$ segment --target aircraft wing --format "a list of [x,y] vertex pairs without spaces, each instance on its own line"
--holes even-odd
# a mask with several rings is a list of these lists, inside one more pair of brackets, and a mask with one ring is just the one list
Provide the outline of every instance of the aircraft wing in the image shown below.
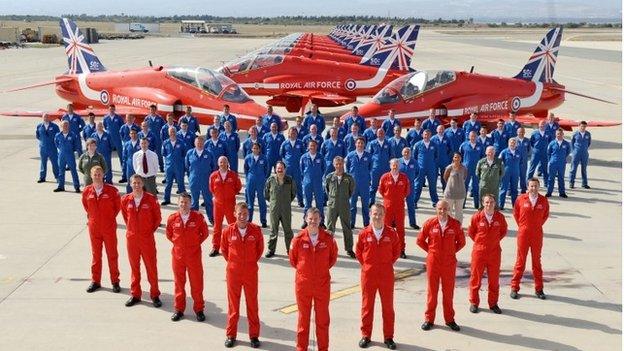
[[[556,122],[565,130],[572,130],[573,127],[578,127],[580,120],[575,120],[558,117]],[[517,121],[523,124],[528,124],[537,125],[544,118],[539,118],[529,114],[530,115],[520,115],[516,117]],[[588,126],[593,127],[610,127],[617,126],[622,124],[621,122],[613,121],[592,121],[586,120]]]
[[352,97],[348,97],[316,90],[293,90],[274,96],[266,102],[270,105],[284,106],[291,112],[295,112],[300,108],[302,101],[308,101],[313,103],[320,107],[333,107],[353,103],[356,99]]

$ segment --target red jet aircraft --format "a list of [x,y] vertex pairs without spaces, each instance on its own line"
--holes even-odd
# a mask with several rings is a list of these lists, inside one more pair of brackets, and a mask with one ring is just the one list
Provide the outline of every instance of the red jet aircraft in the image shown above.
[[362,64],[339,62],[286,55],[272,55],[253,53],[218,69],[231,78],[252,95],[271,95],[268,105],[285,106],[289,112],[303,111],[309,101],[321,107],[340,106],[354,102],[359,96],[372,96],[383,86],[408,72],[419,28],[416,24],[400,28],[378,51]]
[[[456,71],[416,71],[396,79],[380,91],[373,100],[359,107],[359,114],[368,118],[385,118],[390,110],[394,110],[396,115],[406,126],[411,124],[416,117],[422,119],[429,116],[429,110],[433,108],[447,123],[449,118],[457,118],[464,122],[472,112],[476,112],[480,121],[490,123],[505,117],[511,112],[516,112],[518,122],[526,124],[536,124],[548,116],[548,111],[561,105],[565,99],[565,93],[572,94],[604,102],[610,102],[567,90],[553,79],[554,70],[563,28],[557,27],[548,32],[519,74],[511,78]],[[558,124],[567,129],[578,125],[578,121],[559,119]],[[593,126],[614,126],[622,123],[593,121],[587,123]]]
[[358,64],[368,61],[372,55],[384,45],[386,40],[392,32],[392,26],[383,25],[378,27],[373,25],[371,26],[365,26],[355,35],[351,35],[348,40],[332,36],[333,30],[329,36],[331,40],[326,36],[321,36],[310,33],[299,35],[293,40],[294,37],[287,37],[275,43],[262,48],[254,52],[257,54],[270,54],[298,56],[314,59],[318,59]]
[[[90,46],[84,42],[84,36],[73,21],[64,18],[59,21],[68,58],[69,69],[67,73],[56,77],[54,81],[11,90],[15,91],[54,84],[57,95],[73,104],[77,113],[84,115],[90,111],[98,115],[106,115],[108,104],[114,104],[119,114],[135,114],[140,119],[149,113],[149,106],[153,104],[157,106],[158,112],[163,115],[172,112],[178,115],[184,114],[186,106],[191,106],[194,114],[201,124],[212,124],[214,116],[222,112],[224,104],[229,104],[231,113],[237,116],[239,128],[246,129],[255,124],[256,117],[264,114],[267,110],[256,103],[233,81],[222,74],[205,68],[173,66],[169,67],[159,66],[114,72],[106,70]],[[10,116],[40,116],[44,111],[1,112],[0,114]],[[59,109],[48,114],[60,118],[65,111]]]

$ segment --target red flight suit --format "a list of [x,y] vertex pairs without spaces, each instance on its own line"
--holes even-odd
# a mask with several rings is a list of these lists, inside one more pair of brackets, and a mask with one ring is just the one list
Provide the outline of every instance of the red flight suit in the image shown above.
[[535,283],[535,291],[543,291],[543,273],[541,263],[541,253],[543,241],[543,231],[542,227],[549,216],[549,201],[543,196],[539,194],[535,206],[532,206],[528,193],[519,196],[515,203],[513,211],[514,219],[518,225],[517,244],[517,257],[511,283],[511,290],[520,291],[520,282],[525,269],[527,253],[529,249],[531,250],[532,270]]
[[508,227],[504,215],[498,211],[494,211],[491,224],[487,219],[484,209],[473,215],[468,230],[468,234],[474,242],[471,258],[471,273],[469,285],[469,300],[471,304],[478,306],[480,301],[479,294],[483,273],[487,268],[488,284],[488,304],[490,308],[497,305],[499,294],[499,281],[501,261],[501,252],[500,241],[506,236]]
[[214,234],[212,240],[213,248],[218,250],[221,242],[222,223],[224,216],[229,224],[235,223],[234,211],[236,200],[236,195],[240,192],[242,185],[238,175],[235,171],[228,170],[225,179],[221,179],[220,171],[216,170],[210,175],[209,182],[210,190],[213,196]]
[[85,187],[82,196],[82,203],[84,208],[87,213],[89,233],[92,251],[91,278],[93,282],[100,284],[102,267],[102,249],[104,245],[106,252],[111,281],[112,284],[119,283],[118,256],[116,230],[117,226],[116,217],[120,210],[120,196],[117,189],[113,186],[104,183],[101,194],[98,196],[93,184]]
[[220,246],[223,257],[227,261],[226,270],[226,275],[228,302],[228,319],[226,329],[226,337],[236,339],[239,316],[241,289],[244,289],[246,305],[246,310],[249,327],[249,338],[258,338],[260,331],[260,323],[258,315],[258,261],[261,257],[264,249],[263,235],[260,227],[252,223],[247,223],[246,234],[242,236],[237,224],[233,223],[224,228]]
[[379,191],[383,198],[383,202],[385,209],[385,224],[396,229],[401,247],[401,251],[405,251],[405,204],[406,198],[410,193],[410,183],[408,177],[400,171],[396,183],[393,178],[391,172],[383,174],[379,182]]
[[152,299],[159,296],[160,292],[158,286],[157,261],[155,238],[154,235],[161,222],[161,212],[156,196],[144,191],[138,207],[135,205],[134,194],[132,193],[123,196],[121,200],[121,211],[127,228],[126,232],[128,256],[131,269],[131,295],[136,298],[141,298],[142,291],[140,285],[140,259],[143,258],[144,263],[150,285],[150,296]]
[[442,286],[444,320],[447,323],[454,321],[453,297],[454,292],[457,260],[455,254],[465,246],[465,237],[459,221],[449,216],[444,231],[442,229],[437,216],[427,220],[423,225],[422,229],[417,238],[417,245],[427,252],[426,265],[428,284],[428,288],[427,307],[425,313],[425,321],[434,323],[437,303],[437,298],[440,282]]
[[186,307],[186,295],[185,288],[187,271],[189,278],[191,293],[193,300],[193,309],[196,313],[204,310],[203,285],[203,272],[201,244],[206,240],[209,234],[208,227],[203,215],[196,211],[191,210],[185,224],[179,211],[168,216],[166,231],[167,238],[173,243],[172,252],[172,265],[174,277],[174,307],[176,311],[184,312]]
[[373,223],[359,232],[355,253],[358,260],[362,266],[361,273],[362,305],[361,313],[362,319],[361,331],[363,337],[371,338],[376,294],[378,290],[381,301],[384,339],[394,338],[394,323],[395,317],[393,305],[394,279],[394,272],[393,265],[400,255],[401,247],[396,231],[388,225],[384,226],[379,241],[375,235],[373,229]]
[[295,293],[299,313],[296,337],[296,351],[304,351],[308,349],[309,337],[310,315],[313,302],[315,314],[317,343],[319,351],[327,351],[329,346],[329,331],[330,317],[329,312],[330,290],[330,283],[331,279],[330,268],[336,263],[338,250],[336,242],[331,234],[319,227],[318,240],[316,245],[312,245],[308,229],[304,229],[293,239],[289,253],[290,263],[296,269],[295,280]]

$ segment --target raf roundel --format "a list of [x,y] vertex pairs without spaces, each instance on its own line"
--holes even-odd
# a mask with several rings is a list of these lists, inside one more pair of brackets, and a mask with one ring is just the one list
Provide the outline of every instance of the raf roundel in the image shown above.
[[110,98],[110,96],[108,92],[109,91],[103,90],[100,93],[100,100],[104,105],[108,105]]
[[521,101],[519,97],[515,97],[512,99],[511,108],[512,112],[516,112],[520,109],[521,105]]
[[345,88],[350,91],[354,91],[357,86],[357,84],[353,79],[349,79],[345,81]]

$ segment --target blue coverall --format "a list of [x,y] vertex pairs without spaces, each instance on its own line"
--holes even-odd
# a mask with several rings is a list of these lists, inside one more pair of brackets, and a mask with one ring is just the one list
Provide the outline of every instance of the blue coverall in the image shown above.
[[90,137],[96,140],[97,152],[101,154],[104,158],[107,165],[107,170],[104,176],[104,181],[107,183],[112,184],[112,172],[111,168],[112,154],[113,147],[111,137],[105,130],[100,138],[97,132],[93,133]]
[[424,129],[428,129],[431,133],[431,135],[435,135],[437,132],[437,128],[440,124],[441,126],[441,122],[437,117],[436,119],[435,117],[433,121],[432,120],[428,118],[422,122],[422,128]]
[[82,137],[84,141],[85,141],[90,138],[92,134],[96,132],[96,124],[85,124],[85,125],[82,130]]
[[512,208],[514,206],[518,193],[519,178],[521,177],[520,168],[522,155],[522,151],[517,148],[513,154],[509,148],[506,148],[500,152],[499,158],[503,161],[504,169],[503,178],[502,176],[498,200],[500,209],[504,209],[507,193],[510,192]]
[[57,133],[54,138],[54,142],[57,149],[58,157],[58,169],[59,171],[57,180],[59,189],[65,189],[65,179],[66,167],[70,169],[74,187],[77,191],[80,187],[78,175],[76,167],[75,153],[82,154],[82,151],[80,141],[80,137],[70,131],[66,136],[61,132]]
[[542,169],[542,173],[544,181],[544,184],[548,184],[548,163],[547,148],[551,140],[547,133],[541,134],[539,130],[537,130],[532,133],[530,138],[531,150],[531,156],[529,169],[526,178],[528,179],[532,178],[538,166]]
[[356,142],[358,137],[360,137],[360,135],[353,136],[353,134],[352,133],[348,133],[343,140],[345,144],[346,152],[348,153],[355,150],[356,148]]
[[260,215],[260,221],[263,226],[266,226],[267,222],[266,216],[267,208],[266,200],[264,196],[265,183],[271,172],[268,162],[265,156],[260,153],[257,160],[255,158],[253,152],[245,157],[244,162],[244,170],[246,179],[245,190],[245,196],[248,208],[249,216],[249,221],[253,221],[254,203],[257,195]]
[[436,145],[438,154],[437,157],[437,165],[436,176],[440,177],[443,191],[446,186],[446,182],[444,179],[444,173],[447,166],[451,163],[452,157],[451,142],[444,134],[441,136],[437,134],[431,137],[431,141]]
[[279,154],[281,146],[285,140],[285,137],[281,133],[277,133],[275,136],[270,132],[263,135],[263,140],[267,151],[263,154],[267,157],[267,160],[271,169],[275,167],[276,162],[280,159]]
[[362,132],[366,129],[365,125],[365,121],[363,117],[359,115],[354,116],[351,114],[345,119],[344,123],[344,127],[346,131],[351,131],[351,127],[353,123],[356,123],[359,127],[359,131]]
[[510,139],[510,135],[508,133],[504,128],[502,132],[497,129],[491,133],[491,137],[493,141],[493,144],[495,148],[495,156],[498,157],[502,151],[504,149],[508,147],[508,140]]
[[324,118],[321,114],[317,114],[315,117],[311,112],[307,112],[305,116],[302,123],[303,134],[304,136],[310,133],[310,126],[313,125],[313,124],[317,126],[317,133],[321,133],[325,130],[325,126],[326,127]]
[[485,150],[480,143],[476,142],[474,148],[469,141],[466,141],[460,145],[460,153],[462,156],[462,163],[467,169],[467,176],[465,182],[466,190],[468,191],[470,185],[470,192],[473,198],[475,208],[479,208],[480,204],[479,189],[479,180],[476,174],[476,168],[478,161],[485,155]]
[[219,157],[224,156],[226,156],[226,149],[225,145],[222,140],[217,139],[217,141],[216,142],[211,139],[207,139],[203,148],[211,154],[215,164],[218,168],[218,161]]
[[[40,164],[39,180],[45,181],[47,174],[47,163],[49,158],[52,165],[53,176],[57,179],[59,175],[58,162],[58,151],[55,144],[55,137],[60,131],[59,125],[49,122],[47,129],[44,123],[40,123],[36,128],[36,137],[39,142]],[[62,172],[65,172],[64,167]]]
[[531,154],[531,144],[530,139],[525,137],[522,139],[516,137],[517,143],[517,148],[520,152],[521,157],[520,164],[520,169],[519,184],[521,193],[525,193],[527,190],[527,176],[528,164],[529,158]]
[[[197,118],[192,115],[186,115],[186,114],[180,118],[178,122],[181,124],[182,122],[186,122],[188,126],[188,132],[192,134],[196,134],[200,133],[199,123],[197,119]],[[234,127],[237,125],[233,124],[233,130],[237,130]]]
[[520,122],[515,121],[515,122],[508,121],[504,123],[504,128],[509,138],[513,138],[517,137],[517,131],[521,126]]
[[261,153],[265,155],[266,155],[265,144],[262,138],[258,137],[255,141],[248,137],[243,143],[241,147],[243,159],[249,154],[252,153],[252,147],[254,143],[256,143],[260,144],[261,148]]
[[145,133],[142,131],[138,132],[137,136],[139,140],[146,138],[148,141],[148,149],[154,152],[156,152],[157,141],[155,136],[149,129],[147,133]]
[[388,139],[391,145],[393,150],[393,154],[392,157],[394,158],[398,158],[402,157],[402,151],[405,147],[409,147],[409,145],[406,139],[402,137],[398,138],[394,136]]
[[591,134],[587,131],[585,131],[583,136],[578,130],[573,135],[571,140],[572,156],[572,163],[570,171],[570,185],[573,186],[575,181],[577,168],[580,163],[582,182],[582,186],[588,186],[587,173],[587,168],[589,157],[588,149],[591,145]]
[[464,129],[465,137],[465,141],[468,141],[470,132],[474,131],[478,138],[481,127],[481,123],[477,119],[474,123],[469,120],[465,122],[464,122],[462,126],[463,131]]
[[[133,145],[131,139],[123,143],[122,157],[124,160],[124,168],[123,173],[127,179],[136,173],[133,166],[133,154],[140,150],[140,140],[137,139],[136,143],[137,144]],[[126,192],[128,193],[132,192],[132,187],[129,181],[126,185]]]
[[225,131],[220,134],[219,139],[224,143],[226,151],[226,156],[228,159],[230,165],[230,169],[235,172],[238,172],[238,151],[240,147],[240,140],[237,133],[235,132],[230,133],[228,136]]
[[338,156],[345,157],[346,153],[346,148],[343,141],[337,138],[335,145],[331,139],[327,139],[329,140],[325,140],[321,146],[320,151],[325,161],[325,171],[324,176],[334,171],[333,161],[334,157]]
[[378,138],[368,143],[366,150],[371,156],[372,161],[371,180],[371,184],[369,194],[369,205],[375,202],[377,190],[379,185],[379,181],[382,175],[390,170],[389,163],[390,159],[392,159],[393,152],[392,145],[385,138],[382,145]]
[[[125,123],[124,119],[120,115],[116,114],[112,115],[109,114],[104,117],[103,122],[106,131],[110,137],[112,146],[117,152],[120,164],[121,170],[123,170],[124,165],[123,156],[122,158],[123,146],[120,131],[121,128]],[[108,164],[109,170],[112,169],[112,165]]]
[[286,166],[286,174],[292,178],[295,183],[297,191],[297,199],[299,204],[303,204],[303,196],[302,177],[300,169],[300,162],[301,156],[305,153],[305,149],[304,143],[297,138],[292,145],[290,139],[285,140],[280,147],[280,157]]
[[323,179],[323,175],[325,172],[325,163],[320,153],[316,153],[314,160],[312,160],[310,153],[306,152],[300,159],[300,171],[302,175],[302,184],[304,195],[304,221],[305,219],[305,214],[312,205],[312,199],[315,198],[316,207],[320,210],[322,220],[324,217],[324,200]]
[[[236,116],[229,114],[226,116],[222,114],[220,116],[219,114],[220,125],[224,126],[225,122],[230,122],[230,123],[232,127],[232,131],[237,132],[238,128]],[[278,125],[278,129],[282,126]]]
[[[158,157],[160,170],[161,172],[164,170],[164,166],[162,154],[162,140],[160,132],[162,128],[166,123],[162,117],[158,115],[150,115],[145,116],[145,121],[148,121],[149,129],[153,136],[153,140],[150,140],[150,149],[156,153]],[[153,150],[151,147],[153,144]]]
[[381,128],[385,131],[386,135],[393,135],[395,126],[399,126],[400,127],[401,125],[399,120],[395,118],[393,120],[389,118],[385,118],[381,126]]
[[[81,133],[85,126],[85,122],[81,116],[75,113],[74,113],[70,115],[66,113],[61,117],[61,121],[65,121],[65,120],[69,121],[69,127],[70,127],[69,131],[74,134],[78,137],[80,138]],[[79,138],[78,143],[80,144],[80,148],[82,151],[82,143],[80,139]]]
[[164,141],[162,145],[162,153],[165,163],[165,171],[166,183],[163,200],[166,202],[170,201],[171,190],[174,178],[178,186],[178,194],[185,191],[184,177],[185,161],[185,146],[183,141],[176,138],[176,140],[174,144],[169,140]]
[[439,199],[437,193],[437,162],[438,150],[436,144],[430,141],[428,146],[425,145],[424,140],[417,142],[412,149],[412,153],[415,160],[417,160],[418,170],[418,175],[414,187],[414,199],[417,208],[425,180],[426,178],[431,199],[433,205],[436,205]]
[[189,183],[192,199],[192,209],[199,210],[199,201],[200,195],[203,197],[206,213],[210,221],[213,222],[213,208],[212,195],[209,188],[208,180],[211,173],[217,169],[216,162],[211,153],[204,149],[200,156],[197,152],[195,146],[192,149],[188,150],[185,156],[185,169],[189,179]]
[[418,130],[412,128],[407,132],[406,137],[406,139],[409,144],[409,147],[412,148],[415,144],[421,140],[422,140],[422,134],[424,130],[422,128]]
[[[417,178],[418,172],[418,168],[417,163],[414,158],[410,156],[409,160],[406,161],[404,157],[401,157],[399,167],[400,172],[405,173],[409,180],[410,187],[415,187],[415,182]],[[406,198],[407,209],[409,221],[410,226],[416,226],[416,222],[415,199],[415,194],[411,190]]]
[[548,183],[547,194],[552,194],[556,177],[557,179],[559,194],[564,196],[565,192],[565,188],[564,177],[566,161],[567,156],[571,153],[571,147],[569,141],[563,140],[560,146],[556,139],[550,142],[547,148],[548,164]]
[[371,181],[372,161],[371,155],[367,152],[363,151],[362,157],[358,157],[356,150],[349,152],[346,158],[346,166],[345,171],[349,174],[354,177],[356,185],[355,190],[350,200],[351,224],[352,228],[355,224],[356,220],[357,204],[358,198],[360,199],[363,219],[363,227],[368,226],[370,221],[368,208],[370,203],[369,193]]
[[449,128],[445,130],[444,134],[448,139],[450,142],[451,149],[451,153],[459,152],[459,148],[461,145],[465,140],[465,134],[462,128],[458,128],[455,130],[451,129],[453,128]]

